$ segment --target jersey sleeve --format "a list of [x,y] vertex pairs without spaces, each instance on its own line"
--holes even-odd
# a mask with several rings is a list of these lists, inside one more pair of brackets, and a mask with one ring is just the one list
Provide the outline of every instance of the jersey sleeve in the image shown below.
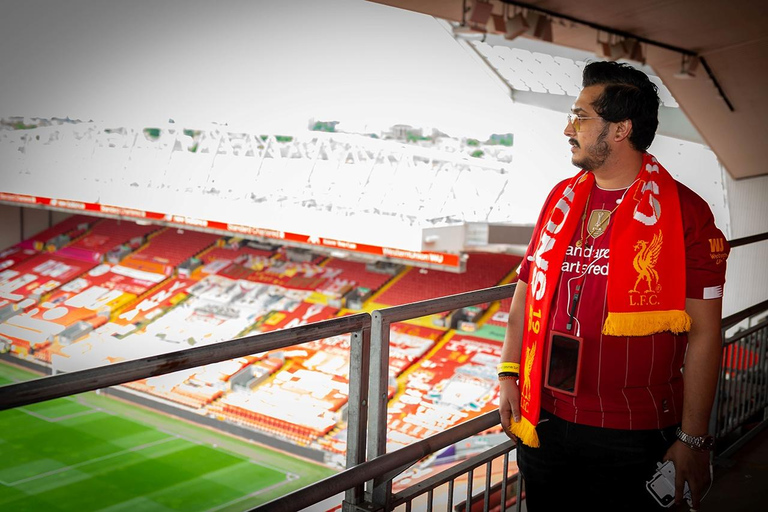
[[709,206],[701,197],[683,185],[678,184],[683,222],[686,251],[686,297],[694,299],[714,299],[723,297],[723,286],[725,282],[726,262],[730,248],[724,235],[716,225],[713,215]]

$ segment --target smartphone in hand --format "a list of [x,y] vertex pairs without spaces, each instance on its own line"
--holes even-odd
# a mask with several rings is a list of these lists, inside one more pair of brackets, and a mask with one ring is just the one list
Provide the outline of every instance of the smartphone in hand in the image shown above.
[[[675,492],[675,470],[673,462],[671,461],[661,462],[657,463],[657,470],[648,482],[646,482],[646,487],[648,491],[661,506],[669,508],[674,504]],[[688,502],[689,506],[692,506],[691,495],[689,487],[687,482],[685,482],[683,498]]]

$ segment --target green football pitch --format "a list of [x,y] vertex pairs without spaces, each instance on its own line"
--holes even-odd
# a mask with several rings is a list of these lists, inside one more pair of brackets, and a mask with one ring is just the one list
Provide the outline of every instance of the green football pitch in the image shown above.
[[[97,510],[120,511],[237,511],[245,510],[332,474],[333,470],[217,432],[94,393],[87,393],[0,412],[0,511],[76,511]],[[35,378],[34,374],[0,362],[0,385]]]

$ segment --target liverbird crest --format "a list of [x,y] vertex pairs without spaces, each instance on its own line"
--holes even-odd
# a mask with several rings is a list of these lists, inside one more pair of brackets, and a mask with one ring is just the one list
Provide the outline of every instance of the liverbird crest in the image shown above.
[[646,240],[640,240],[633,246],[636,253],[633,262],[634,269],[638,272],[638,276],[634,286],[631,292],[635,292],[639,293],[638,287],[643,280],[647,283],[647,292],[653,292],[655,288],[654,283],[658,285],[659,274],[655,269],[657,264],[663,240],[661,229],[652,239],[649,244]]

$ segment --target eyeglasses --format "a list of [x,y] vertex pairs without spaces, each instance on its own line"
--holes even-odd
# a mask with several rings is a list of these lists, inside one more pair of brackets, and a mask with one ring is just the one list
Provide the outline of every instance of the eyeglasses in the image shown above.
[[600,119],[600,116],[583,116],[576,114],[570,114],[569,112],[568,116],[568,123],[572,125],[575,131],[579,132],[581,125],[582,121],[592,119]]

